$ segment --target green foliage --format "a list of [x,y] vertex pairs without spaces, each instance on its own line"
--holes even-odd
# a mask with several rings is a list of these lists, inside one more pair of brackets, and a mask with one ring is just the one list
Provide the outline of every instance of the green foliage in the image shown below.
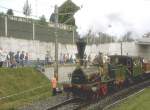
[[7,11],[7,15],[14,15],[13,10],[12,9],[8,9]]
[[26,0],[26,1],[23,8],[23,14],[26,16],[30,16],[31,14],[31,9],[32,11],[31,6],[32,5],[28,3],[28,0]]
[[99,35],[97,35],[97,36],[93,34],[90,32],[85,36],[84,40],[85,39],[86,40],[88,44],[99,44],[108,43],[115,42],[114,37],[113,36],[109,36],[109,35],[103,33],[99,33]]
[[40,25],[44,25],[48,24],[46,21],[46,19],[44,15],[43,14],[40,18],[39,23]]
[[55,14],[53,12],[50,17],[50,21],[53,22],[55,22]]
[[132,32],[127,32],[124,36],[119,39],[118,42],[122,42],[120,41],[125,42],[130,42],[134,41],[134,38],[132,36]]
[[0,16],[5,15],[3,12],[0,12]]
[[[76,11],[79,10],[79,7],[74,4],[71,0],[68,0],[65,2],[58,8],[59,12],[57,13],[59,13],[58,20],[59,23],[64,23],[70,25],[75,25],[75,20],[73,16]],[[55,18],[55,14],[53,13],[50,18],[50,21],[54,22]],[[64,13],[68,13],[69,14],[64,14]]]
[[40,86],[44,86],[41,88],[39,88],[35,90],[28,92],[24,92],[26,93],[18,95],[11,97],[9,97],[5,99],[0,100],[0,110],[6,110],[16,108],[19,106],[21,106],[28,103],[28,104],[32,102],[34,99],[34,101],[37,100],[37,95],[39,100],[47,97],[51,95],[50,90],[49,80],[42,74],[32,68],[13,68],[15,69],[9,68],[0,68],[0,97],[4,97],[10,95],[23,92],[24,91],[30,90],[34,88],[36,88]]

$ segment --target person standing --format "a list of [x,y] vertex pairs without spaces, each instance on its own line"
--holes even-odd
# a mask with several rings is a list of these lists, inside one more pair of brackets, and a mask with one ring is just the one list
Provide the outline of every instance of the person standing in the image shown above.
[[13,51],[12,53],[11,66],[9,67],[14,68],[18,67],[17,66],[17,64],[14,53]]
[[6,57],[7,67],[10,67],[10,52],[9,52]]
[[52,91],[52,95],[55,96],[56,94],[57,81],[56,77],[54,76],[51,80]]
[[26,53],[25,58],[25,63],[27,67],[28,65],[29,56],[28,53]]
[[20,56],[20,62],[22,67],[24,67],[24,59],[25,55],[24,57],[24,52],[23,50]]
[[0,68],[3,66],[4,58],[3,52],[1,47],[0,49]]
[[16,66],[18,66],[20,62],[20,55],[18,50],[17,53],[15,56]]

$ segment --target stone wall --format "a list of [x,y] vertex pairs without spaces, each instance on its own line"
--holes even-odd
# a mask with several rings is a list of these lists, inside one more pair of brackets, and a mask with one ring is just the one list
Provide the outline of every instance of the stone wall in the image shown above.
[[[0,48],[2,48],[4,52],[8,53],[10,51],[16,52],[19,51],[24,51],[29,53],[29,57],[31,60],[35,60],[38,58],[40,58],[42,61],[45,57],[45,55],[47,51],[48,51],[50,55],[54,58],[55,51],[55,47],[54,43],[50,42],[49,43],[37,41],[38,40],[25,40],[12,38],[0,37]],[[92,58],[99,52],[102,52],[106,54],[120,54],[120,43],[110,43],[108,44],[92,45],[88,45],[86,48],[86,53],[87,55],[91,54]],[[144,46],[138,45],[134,42],[124,42],[123,45],[123,55],[127,55],[126,54],[134,56],[139,56],[146,57],[144,58],[150,59],[150,46]],[[60,53],[65,54],[65,53],[69,53],[70,55],[74,55],[76,52],[77,54],[76,45],[68,44],[60,44],[59,42],[59,56],[60,54]]]

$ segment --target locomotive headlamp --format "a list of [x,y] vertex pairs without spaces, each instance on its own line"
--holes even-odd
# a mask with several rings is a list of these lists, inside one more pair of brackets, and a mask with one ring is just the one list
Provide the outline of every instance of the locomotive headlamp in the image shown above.
[[97,91],[97,87],[93,86],[95,87],[92,87],[92,91],[95,92]]

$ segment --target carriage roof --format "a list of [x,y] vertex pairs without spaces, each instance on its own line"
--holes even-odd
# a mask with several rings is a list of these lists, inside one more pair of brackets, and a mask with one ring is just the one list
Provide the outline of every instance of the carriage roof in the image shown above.
[[[143,57],[136,56],[132,56],[122,55],[111,55],[110,57],[109,55],[110,61],[110,63],[120,64],[127,65],[133,62],[134,61],[139,60]],[[118,61],[116,61],[117,58]]]

